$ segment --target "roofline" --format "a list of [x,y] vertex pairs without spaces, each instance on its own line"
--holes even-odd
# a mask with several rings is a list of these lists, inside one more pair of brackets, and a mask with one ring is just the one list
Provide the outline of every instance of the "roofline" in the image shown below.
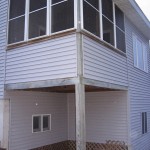
[[129,0],[129,1],[134,8],[143,20],[147,25],[150,29],[150,22],[140,7],[135,0]]

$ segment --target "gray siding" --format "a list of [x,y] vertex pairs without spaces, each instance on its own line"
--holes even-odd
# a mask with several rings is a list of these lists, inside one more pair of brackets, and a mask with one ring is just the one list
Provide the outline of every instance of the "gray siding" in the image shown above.
[[43,80],[54,79],[71,77],[75,77],[77,74],[77,69],[76,42],[76,38],[75,34],[64,37],[58,38],[35,44],[18,48],[8,51],[7,50],[6,71],[6,84],[24,82],[36,81]]
[[[127,92],[101,92],[97,93],[93,92],[95,93],[86,93],[86,126],[87,138],[87,142],[94,142],[99,143],[106,142],[106,140],[114,140],[123,141],[127,142],[128,137],[127,120]],[[74,140],[75,138],[75,95],[73,94],[69,94],[68,97],[68,127],[69,125],[68,134],[68,139],[70,140]]]
[[6,39],[6,35],[7,29],[6,31],[7,21],[7,1],[5,0],[0,0],[0,99],[2,99],[4,95],[4,87],[5,71],[5,55]]
[[[130,117],[131,121],[131,141],[133,146],[133,150],[149,150],[150,148],[150,123],[150,53],[149,48],[148,39],[145,39],[143,35],[137,30],[135,26],[134,27],[128,19],[126,19],[126,32],[127,52],[127,59],[128,67],[129,89],[130,97],[131,113]],[[149,73],[146,73],[134,67],[133,50],[132,33],[136,34],[143,42],[147,46],[148,54],[149,69]],[[142,135],[141,120],[141,112],[148,112],[148,134]]]
[[83,42],[84,60],[84,77],[96,80],[120,85],[127,86],[127,64],[126,57],[122,56],[121,55],[106,47],[89,38],[85,36],[83,36]]
[[[6,94],[8,99],[9,97],[11,101],[11,114],[10,133],[9,150],[29,150],[29,149],[38,147],[67,140],[68,136],[67,131],[68,126],[67,119],[67,98],[66,94],[51,93],[29,92],[23,92],[20,91],[16,92],[7,92]],[[32,133],[32,115],[36,115],[34,114],[51,114],[52,121],[51,124],[51,131],[40,133]],[[38,102],[38,106],[34,105]]]

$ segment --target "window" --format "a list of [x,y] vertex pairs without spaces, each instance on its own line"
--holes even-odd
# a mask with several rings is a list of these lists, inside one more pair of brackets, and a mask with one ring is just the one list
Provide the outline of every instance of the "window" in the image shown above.
[[148,64],[147,51],[146,46],[144,44],[137,36],[133,35],[133,47],[134,61],[134,66],[146,72],[148,72]]
[[84,0],[83,3],[83,7],[84,27],[87,31],[89,31],[95,35],[98,36],[100,36],[100,19],[99,4],[99,0]]
[[111,0],[102,0],[102,14],[103,30],[103,40],[111,44],[112,45],[114,45],[114,30],[113,15],[113,4]]
[[9,20],[9,29],[8,33],[9,33],[8,43],[12,43],[19,42],[24,40],[24,36],[25,22],[25,0],[10,0],[10,5]]
[[30,4],[29,7],[30,5],[29,14],[29,39],[41,36],[46,35],[46,24],[47,8],[47,0],[38,0],[38,2],[37,4],[37,0],[30,0]]
[[33,116],[33,132],[40,132],[41,130],[41,116]]
[[142,134],[143,134],[147,133],[147,112],[142,112],[141,116],[142,114]]
[[43,131],[45,131],[50,130],[50,115],[43,115]]
[[98,37],[102,39],[106,42],[114,46],[120,50],[124,52],[126,52],[125,41],[125,34],[124,19],[124,15],[122,11],[115,5],[114,5],[112,0],[83,0],[83,28],[89,32],[90,32]]
[[9,22],[8,29],[8,44],[12,44],[30,40],[30,39],[34,39],[40,37],[46,36],[47,35],[51,35],[51,33],[59,32],[60,31],[69,29],[74,28],[74,0],[38,0],[38,3],[37,0],[10,0],[10,6],[9,17],[8,24]]
[[47,115],[33,115],[32,118],[32,132],[34,133],[39,132],[50,131],[51,129],[51,115],[49,114]]
[[122,11],[116,6],[115,7],[115,17],[116,21],[115,19],[116,23],[116,34],[117,48],[123,51],[124,53],[126,49],[125,46],[125,34],[124,19],[124,15]]
[[64,30],[71,28],[75,27],[74,26],[74,1],[72,0],[62,1],[64,0],[52,0],[52,33]]

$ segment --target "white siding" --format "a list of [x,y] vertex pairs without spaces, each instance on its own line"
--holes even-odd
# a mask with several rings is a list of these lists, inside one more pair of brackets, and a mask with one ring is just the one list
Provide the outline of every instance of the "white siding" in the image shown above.
[[6,35],[7,29],[6,31],[7,23],[7,1],[5,0],[0,0],[0,99],[3,99],[4,93],[4,87],[5,71],[5,55],[6,39]]
[[35,44],[18,48],[8,51],[7,51],[6,72],[6,84],[24,82],[36,81],[43,80],[54,79],[70,77],[75,77],[77,74],[77,69],[76,42],[76,38],[75,34],[64,37],[58,38]]
[[[128,19],[126,19],[126,35],[127,49],[127,53],[128,71],[129,77],[128,75],[129,81],[129,91],[130,95],[131,113],[131,141],[133,146],[133,150],[149,150],[150,148],[150,53],[148,43],[148,39],[144,38],[144,36],[137,30],[135,26],[134,27]],[[134,67],[133,46],[132,33],[133,33],[139,37],[145,44],[147,48],[148,52],[148,57],[149,73],[146,73]],[[142,135],[141,120],[141,112],[148,112],[148,134]]]
[[119,54],[108,48],[85,36],[83,36],[83,42],[84,60],[84,77],[96,80],[120,85],[127,86],[127,64],[126,57],[123,56]]
[[[11,102],[11,114],[10,133],[9,150],[27,150],[29,149],[38,147],[67,140],[67,130],[68,126],[67,121],[67,98],[66,94],[51,93],[33,92],[23,92],[19,91],[17,92],[7,92],[7,98],[11,97],[10,98]],[[35,114],[51,114],[52,119],[51,121],[52,127],[50,132],[36,133],[32,133],[32,115],[34,115]],[[35,105],[35,103],[38,103],[38,106]]]
[[[106,142],[106,140],[116,140],[123,141],[127,142],[127,92],[100,92],[98,93],[86,93],[86,126],[87,138],[87,142],[95,142],[99,143]],[[75,138],[75,98],[74,94],[69,94],[68,97],[68,125],[69,126],[68,133],[68,139],[70,140],[74,140]]]

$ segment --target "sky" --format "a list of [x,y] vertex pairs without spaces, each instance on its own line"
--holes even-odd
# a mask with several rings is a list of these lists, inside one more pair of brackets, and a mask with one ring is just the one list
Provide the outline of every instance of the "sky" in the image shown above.
[[142,10],[145,14],[149,20],[150,22],[150,0],[135,0],[139,6],[140,6]]

